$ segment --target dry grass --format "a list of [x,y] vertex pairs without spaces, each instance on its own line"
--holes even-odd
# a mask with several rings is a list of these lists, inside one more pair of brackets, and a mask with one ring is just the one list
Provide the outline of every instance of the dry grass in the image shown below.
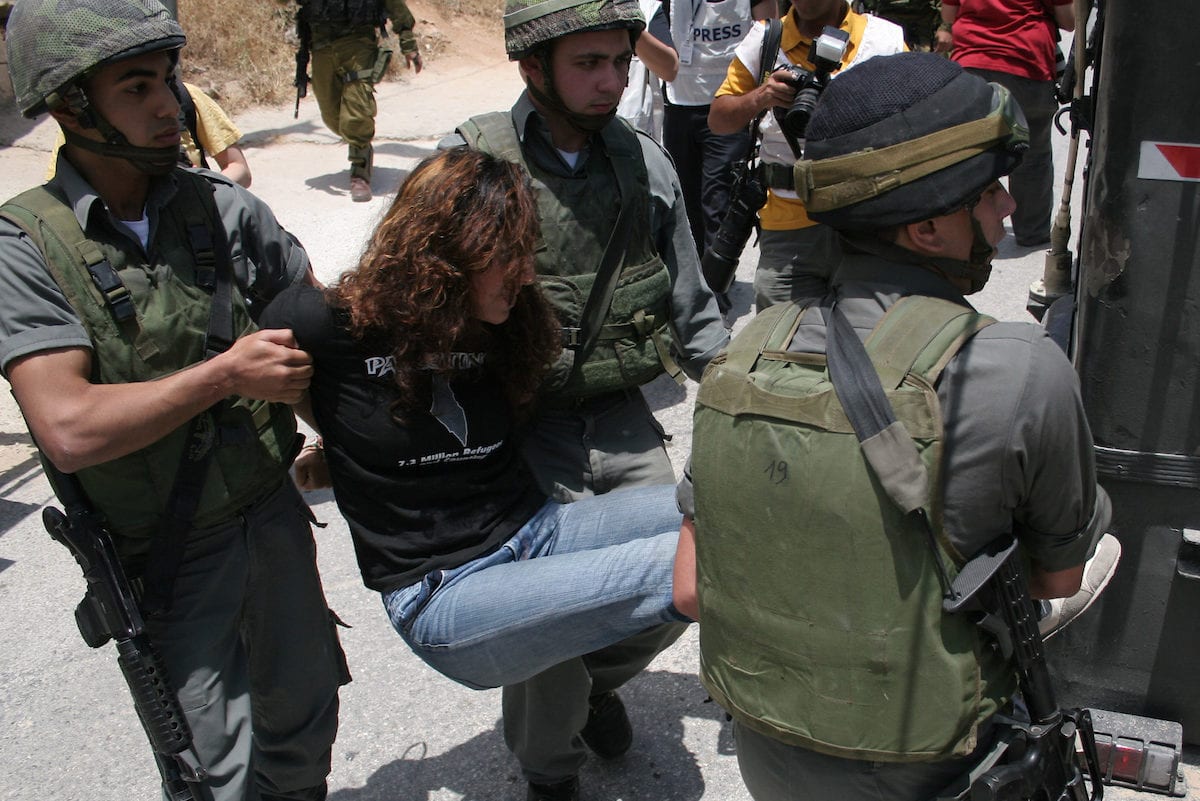
[[[189,39],[181,60],[184,77],[218,99],[227,112],[233,113],[252,105],[276,105],[293,102],[295,90],[293,86],[297,41],[294,24],[295,0],[178,0],[179,19]],[[452,49],[456,22],[466,17],[477,23],[481,20],[498,20],[503,11],[503,0],[409,0],[410,7],[418,21],[416,33],[423,57],[428,63]],[[393,76],[404,70],[404,59],[400,57],[398,44],[393,38],[392,47],[396,54],[389,72]],[[425,17],[443,20],[442,24],[430,23]]]
[[293,21],[294,5],[267,0],[178,0],[179,18],[189,40],[181,57],[184,77],[218,99],[227,112],[233,113],[250,105],[284,103],[293,93],[295,38]]

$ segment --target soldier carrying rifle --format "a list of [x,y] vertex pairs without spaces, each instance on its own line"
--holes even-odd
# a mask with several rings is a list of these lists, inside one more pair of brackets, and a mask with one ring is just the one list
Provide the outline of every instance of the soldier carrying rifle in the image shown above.
[[[1024,117],[1010,94],[932,53],[875,57],[830,83],[807,126],[806,157],[793,164],[793,185],[813,218],[839,232],[844,253],[825,297],[770,307],[747,326],[706,372],[698,392],[691,466],[679,496],[687,509],[676,572],[676,605],[699,619],[703,683],[734,718],[740,770],[754,800],[924,801],[933,797],[1083,799],[1084,787],[1071,738],[1087,717],[1056,709],[1041,660],[1041,636],[1030,599],[1091,598],[1115,568],[1116,539],[1104,534],[1112,512],[1097,482],[1091,437],[1072,364],[1037,324],[994,321],[975,312],[965,297],[984,286],[1013,201],[998,180],[1017,165],[1029,138]],[[996,543],[1015,542],[1030,566],[1028,583],[1015,574]],[[1040,623],[1048,632],[1087,605],[1071,603]],[[1020,722],[1019,685],[1033,719]],[[1002,600],[969,612],[969,598]],[[980,553],[1006,569],[981,570]],[[1002,582],[975,580],[996,571]]]
[[386,35],[385,22],[390,19],[407,66],[419,73],[424,65],[413,32],[415,21],[404,0],[300,0],[296,23],[301,46],[297,58],[297,104],[305,92],[305,70],[310,50],[312,61],[312,88],[316,95],[322,118],[328,128],[347,142],[350,165],[350,196],[354,202],[366,202],[372,199],[371,185],[376,107],[374,88],[386,72],[392,52],[380,45],[378,35]]
[[[172,79],[185,34],[157,0],[21,0],[6,27],[11,71],[18,107],[27,118],[49,112],[66,135],[54,178],[0,207],[0,363],[45,460],[77,479],[88,504],[107,525],[120,567],[135,588],[145,636],[156,646],[195,740],[194,778],[205,777],[198,795],[206,800],[323,799],[337,725],[338,687],[349,679],[316,569],[309,511],[287,475],[297,445],[295,421],[289,408],[310,383],[311,361],[287,330],[258,330],[254,321],[265,302],[288,285],[315,281],[305,252],[260,200],[219,174],[179,166],[179,104]],[[105,624],[96,634],[136,639]]]

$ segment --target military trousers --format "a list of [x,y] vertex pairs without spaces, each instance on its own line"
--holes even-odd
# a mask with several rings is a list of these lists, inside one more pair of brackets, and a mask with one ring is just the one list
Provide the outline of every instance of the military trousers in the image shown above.
[[377,109],[373,85],[368,76],[346,81],[346,77],[356,74],[368,75],[375,65],[378,52],[377,39],[373,36],[352,35],[342,37],[312,51],[312,87],[317,99],[323,121],[330,130],[347,142],[352,175],[370,181],[373,156],[372,141],[375,134],[375,120]]
[[192,731],[198,758],[210,776],[202,790],[203,801],[250,801],[284,799],[319,801],[324,798],[337,726],[339,686],[350,681],[345,660],[318,577],[310,511],[288,478],[278,490],[224,524],[190,532],[168,614],[147,620],[147,632],[162,657]]
[[710,106],[685,106],[666,104],[664,108],[663,145],[675,163],[691,229],[699,254],[703,252],[713,241],[728,208],[734,176],[733,167],[747,157],[752,142],[748,130],[722,135],[713,133],[706,124]]
[[1012,229],[1018,244],[1024,246],[1035,246],[1049,242],[1054,192],[1054,173],[1052,143],[1053,118],[1058,108],[1053,81],[1039,81],[993,70],[968,68],[967,71],[975,74],[987,81],[997,83],[1009,90],[1024,112],[1029,127],[1029,146],[1020,163],[1007,178],[1009,191],[1016,203],[1016,208],[1011,217]]
[[735,722],[734,729],[739,768],[744,782],[754,801],[924,801],[937,796],[969,772],[990,750],[993,740],[990,732],[982,737],[982,744],[972,755],[935,762],[896,763],[838,758],[781,742]]

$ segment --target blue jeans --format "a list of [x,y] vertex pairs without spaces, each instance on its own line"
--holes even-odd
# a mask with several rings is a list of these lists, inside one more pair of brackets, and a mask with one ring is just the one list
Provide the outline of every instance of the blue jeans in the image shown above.
[[384,595],[383,601],[391,622],[413,651],[434,669],[474,690],[519,683],[561,662],[609,646],[660,623],[689,622],[671,604],[673,560],[681,517],[674,503],[674,488],[669,485],[614,492],[565,505],[549,501],[509,540],[494,552],[451,570],[432,570],[420,582]]

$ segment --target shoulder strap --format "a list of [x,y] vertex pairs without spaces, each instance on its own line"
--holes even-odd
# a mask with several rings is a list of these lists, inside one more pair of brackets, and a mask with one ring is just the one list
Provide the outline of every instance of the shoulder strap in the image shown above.
[[632,226],[635,206],[634,198],[638,191],[646,191],[637,180],[638,170],[645,168],[636,131],[623,119],[618,116],[601,131],[601,140],[617,179],[621,207],[598,267],[595,281],[580,316],[579,345],[575,364],[577,370],[585,362],[597,343],[603,322],[609,311],[629,243],[629,233]]
[[[158,530],[148,554],[144,577],[144,606],[150,616],[167,614],[172,605],[174,584],[186,546],[187,536],[203,493],[210,463],[215,453],[214,420],[210,409],[192,418],[188,428],[187,438]],[[234,279],[229,243],[216,205],[212,184],[199,175],[185,171],[177,171],[180,193],[188,192],[194,201],[184,203],[184,219],[190,244],[197,261],[197,282],[202,286],[211,280],[210,316],[205,342],[205,359],[211,358],[232,346],[234,340],[232,287]],[[220,401],[214,408],[228,401]]]
[[935,382],[945,366],[967,340],[981,329],[995,322],[993,318],[951,301],[927,296],[906,296],[893,305],[868,338],[865,346],[885,389],[895,389],[909,373],[923,376],[931,384]]
[[195,102],[183,82],[176,73],[173,78],[173,88],[180,105],[180,110],[186,127],[189,133],[200,160],[199,167],[209,168],[205,149],[198,132],[198,120]]
[[759,74],[756,79],[759,85],[763,84],[772,72],[781,43],[782,35],[782,20],[778,18],[768,18],[765,22],[765,27],[760,60]]
[[[86,316],[83,310],[92,307],[98,300],[109,310],[117,327],[126,329],[141,358],[149,359],[158,354],[157,345],[150,339],[137,335],[138,325],[136,308],[129,292],[99,245],[86,236],[68,202],[45,185],[31,189],[6,202],[0,209],[0,215],[22,229],[44,255],[46,267],[70,304],[83,320]],[[50,239],[60,250],[73,255],[76,264],[89,275],[98,297],[84,296],[90,292],[85,282],[83,288],[65,272],[66,267],[48,256]]]
[[458,127],[457,131],[471,148],[482,150],[515,163],[524,163],[511,113],[499,112],[489,112],[470,118]]
[[[936,565],[944,595],[951,596],[953,591],[936,535],[925,511],[930,495],[930,479],[913,440],[895,414],[885,392],[885,386],[896,386],[918,362],[926,365],[926,376],[935,366],[938,372],[972,335],[992,321],[962,306],[933,298],[915,298],[902,309],[905,299],[896,304],[868,337],[874,353],[870,354],[836,303],[829,312],[827,358],[830,379],[840,403],[858,438],[863,454],[887,495],[907,515],[916,519],[925,534]],[[893,309],[898,312],[893,320],[887,319]]]
[[[760,59],[759,73],[756,77],[758,86],[764,84],[772,72],[781,43],[782,37],[782,21],[777,18],[769,18],[764,21],[765,27]],[[751,123],[750,129],[753,142],[752,153],[756,153],[760,136],[759,128],[762,120],[768,110],[764,109],[757,114]]]

